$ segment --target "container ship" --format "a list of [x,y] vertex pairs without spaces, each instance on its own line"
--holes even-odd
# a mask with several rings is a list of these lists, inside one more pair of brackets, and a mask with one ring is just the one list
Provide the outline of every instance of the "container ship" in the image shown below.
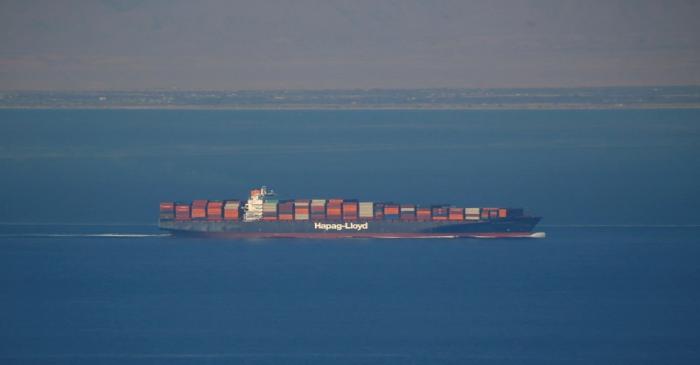
[[425,206],[387,202],[360,201],[351,199],[308,199],[280,200],[270,188],[251,189],[248,201],[234,200],[195,200],[191,203],[171,202],[160,202],[159,228],[177,235],[226,238],[544,238],[544,232],[532,232],[541,217],[525,215],[522,208],[460,207],[449,205],[435,205]]

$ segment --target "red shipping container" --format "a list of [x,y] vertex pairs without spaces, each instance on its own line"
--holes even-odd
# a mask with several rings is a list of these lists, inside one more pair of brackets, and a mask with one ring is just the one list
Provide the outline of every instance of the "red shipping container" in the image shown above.
[[489,218],[489,214],[490,208],[482,208],[481,211],[481,219],[487,219]]
[[192,207],[200,207],[205,208],[208,202],[208,200],[194,200],[192,203]]
[[176,205],[176,220],[189,220],[190,218],[190,206],[188,205]]
[[384,206],[384,214],[387,215],[398,215],[399,213],[399,206],[397,205],[390,205],[388,204]]
[[226,209],[228,210],[224,210],[224,219],[227,220],[238,220],[239,218],[239,214],[238,210]]
[[342,208],[343,212],[343,219],[346,220],[357,220],[358,216],[358,202],[350,201],[345,201],[347,202],[343,202]]
[[455,221],[459,221],[464,219],[464,218],[463,214],[464,210],[463,208],[449,208],[449,212],[448,214],[449,220]]
[[218,221],[222,220],[223,214],[223,202],[217,201],[210,201],[207,205],[207,219],[210,220],[214,221]]
[[294,215],[292,214],[279,214],[279,220],[282,221],[291,221],[294,219]]
[[431,212],[430,208],[417,208],[416,212],[416,216],[417,220],[422,221],[429,221],[431,218]]
[[226,201],[223,212],[224,212],[224,219],[227,220],[239,220],[240,216],[239,212],[240,206],[240,202],[238,201],[232,200],[234,201]]

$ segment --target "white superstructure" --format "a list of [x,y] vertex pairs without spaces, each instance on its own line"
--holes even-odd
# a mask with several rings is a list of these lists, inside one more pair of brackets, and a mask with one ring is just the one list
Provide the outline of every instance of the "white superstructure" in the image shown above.
[[269,190],[264,186],[259,189],[255,189],[251,190],[249,199],[247,201],[244,207],[244,221],[250,222],[251,221],[256,221],[262,219],[263,215],[263,207],[266,197],[276,195],[272,189]]

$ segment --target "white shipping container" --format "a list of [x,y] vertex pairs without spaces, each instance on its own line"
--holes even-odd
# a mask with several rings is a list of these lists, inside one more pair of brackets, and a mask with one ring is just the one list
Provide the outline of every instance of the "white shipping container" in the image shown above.
[[465,214],[472,214],[479,215],[480,213],[480,208],[465,208]]

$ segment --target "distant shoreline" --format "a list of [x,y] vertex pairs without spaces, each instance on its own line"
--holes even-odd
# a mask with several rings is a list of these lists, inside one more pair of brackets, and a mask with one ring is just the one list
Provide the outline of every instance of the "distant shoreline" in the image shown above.
[[555,105],[551,104],[532,104],[492,105],[360,105],[356,106],[340,105],[261,105],[241,106],[233,105],[229,106],[195,105],[156,105],[152,106],[136,105],[112,105],[108,106],[86,105],[77,106],[69,105],[40,105],[16,105],[10,106],[0,105],[0,110],[626,110],[643,109],[647,110],[658,109],[700,109],[700,104],[625,104],[621,105],[593,104],[588,105],[572,104]]
[[673,87],[631,87],[552,89],[438,89],[382,90],[378,89],[358,90],[297,90],[181,91],[121,91],[65,92],[0,92],[0,109],[67,109],[180,110],[583,110],[648,109],[700,109],[700,86]]

